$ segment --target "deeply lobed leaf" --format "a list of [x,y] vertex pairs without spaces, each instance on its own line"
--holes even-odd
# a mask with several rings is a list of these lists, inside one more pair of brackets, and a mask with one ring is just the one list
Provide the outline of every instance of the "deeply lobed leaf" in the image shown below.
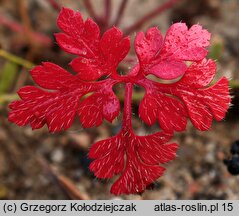
[[221,121],[225,116],[231,101],[229,93],[228,80],[224,77],[214,85],[210,87],[208,87],[215,74],[216,66],[214,61],[203,59],[202,61],[193,63],[187,70],[182,78],[178,82],[171,84],[162,84],[146,80],[140,81],[140,84],[144,85],[146,89],[146,94],[140,104],[139,111],[139,115],[143,121],[150,125],[154,124],[157,119],[162,129],[166,131],[184,131],[187,123],[186,119],[189,118],[197,129],[202,130],[208,130],[211,126],[213,118],[218,121]]
[[174,23],[169,29],[166,34],[164,42],[162,36],[157,27],[150,28],[147,32],[145,36],[143,32],[138,33],[135,40],[135,47],[137,55],[139,59],[141,69],[141,73],[146,74],[152,74],[160,78],[168,80],[174,79],[184,74],[187,68],[185,61],[199,61],[203,59],[207,55],[207,51],[205,48],[209,45],[210,35],[207,31],[202,29],[201,25],[193,25],[189,30],[185,23]]
[[123,37],[122,31],[115,27],[113,27],[107,31],[103,35],[100,39],[100,31],[98,26],[95,22],[90,19],[88,19],[84,22],[79,11],[75,13],[72,9],[63,8],[59,15],[57,22],[59,27],[61,28],[64,33],[59,33],[55,34],[57,42],[61,48],[67,52],[80,56],[73,60],[70,64],[74,71],[78,73],[78,75],[82,80],[91,81],[96,80],[105,75],[109,75],[116,72],[116,68],[118,65],[125,57],[129,51],[130,45],[130,41],[128,37]]
[[[111,122],[118,116],[120,109],[120,103],[112,89],[114,85],[122,82],[126,84],[123,121],[120,133],[113,137],[98,142],[93,145],[88,156],[93,159],[90,168],[98,178],[111,178],[116,175],[120,175],[111,188],[111,193],[120,194],[141,193],[150,184],[162,175],[165,169],[159,164],[165,164],[175,158],[178,145],[174,143],[167,144],[175,131],[182,131],[186,129],[187,119],[191,120],[195,127],[200,130],[209,130],[213,119],[219,121],[223,119],[230,103],[228,80],[222,77],[215,85],[209,86],[216,72],[216,66],[214,61],[205,59],[207,52],[206,48],[209,44],[210,34],[199,25],[194,25],[189,30],[184,23],[175,23],[169,29],[164,39],[157,27],[150,28],[145,34],[141,32],[137,34],[135,41],[135,48],[139,61],[126,76],[121,76],[116,73],[116,68],[129,52],[130,42],[128,37],[123,37],[123,33],[117,27],[112,27],[101,36],[98,25],[91,19],[83,20],[80,12],[75,12],[71,9],[63,8],[60,13],[57,22],[62,32],[55,35],[59,45],[64,51],[78,56],[70,64],[76,74],[72,74],[55,64],[47,62],[32,69],[30,73],[33,79],[41,88],[30,86],[23,87],[18,92],[21,99],[10,104],[9,120],[21,126],[29,125],[34,129],[41,128],[46,124],[51,132],[57,132],[68,129],[78,114],[81,124],[86,128],[101,125],[104,119]],[[139,136],[135,135],[132,128],[131,99],[133,85],[139,85],[144,87],[146,91],[145,95],[139,106],[139,117],[150,126],[158,121],[162,130],[161,132],[146,136]],[[147,74],[152,74],[160,78],[169,80],[178,78],[177,82],[169,84],[158,83],[146,78]],[[192,61],[191,65],[187,66],[187,61]]]
[[[49,92],[32,86],[24,87],[20,89],[18,93],[22,100],[12,102],[9,106],[12,110],[9,114],[9,121],[14,122],[20,126],[24,126],[30,124],[33,129],[42,128],[46,123],[50,132],[57,132],[68,129],[72,124],[78,112],[82,125],[86,127],[98,126],[105,119],[111,122],[119,113],[119,103],[118,99],[113,93],[112,88],[114,81],[110,80],[94,83],[88,83],[81,81],[78,77],[71,74],[55,64],[49,63],[43,63],[43,66],[37,66],[31,70],[32,77],[37,84],[43,88],[54,90]],[[96,92],[92,95],[80,102],[81,98],[89,92]]]
[[[139,193],[145,190],[146,187],[162,175],[165,169],[158,164],[163,163],[167,163],[175,158],[178,145],[174,143],[170,144],[166,144],[171,138],[172,134],[162,133],[158,133],[147,136],[137,136],[132,133],[125,133],[122,130],[117,136],[95,143],[90,150],[89,155],[90,158],[94,159],[90,166],[90,168],[98,178],[111,178],[115,175],[120,173],[121,175],[111,188],[111,192],[117,195],[122,193],[126,194],[135,193]],[[124,157],[126,157],[126,163],[124,166]]]

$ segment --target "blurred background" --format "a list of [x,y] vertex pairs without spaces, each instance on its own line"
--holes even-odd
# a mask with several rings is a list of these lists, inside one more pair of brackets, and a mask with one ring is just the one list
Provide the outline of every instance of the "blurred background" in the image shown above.
[[[239,199],[239,175],[233,175],[228,172],[225,162],[229,165],[232,158],[239,171],[239,163],[238,156],[230,154],[231,144],[239,138],[239,0],[110,0],[0,0],[0,199],[145,199]],[[164,175],[141,195],[126,195],[115,197],[109,193],[113,180],[103,181],[95,178],[88,168],[90,162],[86,155],[92,143],[106,138],[119,132],[122,115],[112,124],[105,123],[99,127],[85,130],[80,126],[78,119],[68,131],[57,134],[50,134],[46,127],[35,131],[28,127],[21,128],[7,121],[8,104],[13,100],[18,98],[16,91],[24,85],[34,85],[29,73],[29,69],[43,61],[50,61],[59,65],[66,69],[73,56],[60,50],[54,39],[53,33],[60,31],[55,24],[59,11],[62,6],[78,10],[83,14],[84,18],[90,16],[94,18],[101,27],[102,32],[114,24],[122,29],[125,34],[130,34],[132,43],[137,31],[146,29],[152,26],[158,26],[164,35],[171,23],[181,21],[186,22],[188,26],[199,23],[212,33],[211,46],[209,50],[209,57],[217,60],[218,71],[216,79],[224,75],[231,79],[231,92],[234,96],[231,107],[225,120],[219,123],[214,121],[211,131],[203,132],[196,131],[189,121],[186,132],[176,133],[172,141],[179,143],[178,157],[168,164],[164,165],[167,169]],[[142,89],[136,89],[134,98],[133,111],[134,116],[133,121],[135,132],[140,135],[148,134],[159,130],[159,126],[148,127],[142,123],[137,114],[138,105],[142,96]],[[128,68],[136,61],[134,52],[132,48],[127,62],[123,62],[119,69],[119,73],[127,73]],[[121,99],[122,91],[120,87],[116,91]]]

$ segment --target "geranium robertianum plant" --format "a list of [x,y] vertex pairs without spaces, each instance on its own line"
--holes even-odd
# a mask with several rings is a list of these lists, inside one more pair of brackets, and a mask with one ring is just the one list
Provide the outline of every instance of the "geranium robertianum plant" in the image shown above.
[[[101,36],[99,26],[91,19],[83,20],[80,12],[76,12],[63,7],[58,18],[57,24],[63,32],[55,34],[58,45],[67,52],[78,56],[69,64],[76,74],[73,75],[57,65],[47,62],[33,68],[30,73],[33,79],[41,88],[30,86],[25,86],[18,91],[21,100],[14,101],[9,106],[11,110],[9,114],[9,120],[20,126],[30,125],[34,129],[42,128],[46,123],[50,132],[57,132],[68,129],[77,115],[83,127],[88,128],[101,125],[104,119],[111,122],[119,115],[120,109],[119,100],[112,89],[115,84],[125,83],[125,93],[122,126],[121,131],[115,136],[95,143],[90,149],[89,156],[93,161],[89,167],[98,178],[111,178],[116,175],[121,175],[110,189],[113,194],[126,194],[142,192],[151,183],[161,176],[166,169],[159,165],[166,163],[175,158],[178,145],[174,143],[167,144],[175,131],[185,131],[188,118],[196,128],[203,131],[210,129],[213,119],[219,121],[223,119],[230,103],[228,80],[224,77],[214,84],[210,85],[216,71],[216,65],[214,61],[206,58],[210,37],[210,33],[199,25],[193,25],[189,30],[184,23],[175,23],[169,28],[164,39],[157,27],[150,28],[146,33],[140,32],[136,35],[134,46],[138,59],[138,63],[134,65],[127,75],[119,75],[116,70],[118,65],[126,56],[130,48],[130,37],[124,37],[122,32],[117,27],[112,27]],[[131,112],[132,90],[135,85],[142,86],[146,92],[139,106],[139,116],[146,124],[151,125],[158,121],[162,131],[146,136],[137,136],[132,129],[132,116]],[[156,82],[147,78],[150,73],[161,79],[172,80],[178,78],[178,81],[167,84]],[[102,80],[103,76],[108,78]],[[191,64],[187,64],[189,60]]]

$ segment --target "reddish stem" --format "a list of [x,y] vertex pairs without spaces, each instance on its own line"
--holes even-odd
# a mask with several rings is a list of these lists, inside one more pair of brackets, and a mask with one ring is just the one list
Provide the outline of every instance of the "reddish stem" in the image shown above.
[[116,26],[118,26],[120,23],[123,17],[123,14],[126,8],[126,7],[128,0],[122,0],[121,4],[118,11],[114,24]]
[[132,131],[132,125],[131,108],[132,98],[133,84],[131,83],[126,83],[125,87],[125,91],[124,106],[124,112],[123,121],[122,130],[125,134],[126,131],[127,133]]
[[105,0],[105,9],[104,20],[104,24],[106,28],[108,26],[111,15],[111,0]]
[[83,0],[83,2],[89,14],[92,18],[93,19],[97,22],[99,22],[99,19],[96,13],[95,12],[95,11],[92,5],[90,0]]
[[[17,32],[23,34],[24,34],[24,27],[16,22],[8,19],[0,15],[0,24],[5,26],[12,30],[12,31]],[[47,36],[43,34],[36,32],[32,32],[33,39],[34,37],[38,42],[47,46],[50,46],[52,44],[52,40]]]
[[144,23],[148,21],[154,17],[161,14],[164,11],[173,7],[177,2],[182,1],[180,0],[169,0],[169,1],[160,6],[154,10],[150,12],[140,19],[135,23],[124,30],[124,31],[126,35],[130,34],[134,31],[141,27]]
[[0,24],[1,24],[9,28],[13,31],[18,32],[22,31],[22,29],[20,25],[13,21],[9,20],[6,18],[0,15]]
[[61,6],[54,0],[47,0],[48,2],[52,7],[53,8],[58,11],[62,10],[61,9]]

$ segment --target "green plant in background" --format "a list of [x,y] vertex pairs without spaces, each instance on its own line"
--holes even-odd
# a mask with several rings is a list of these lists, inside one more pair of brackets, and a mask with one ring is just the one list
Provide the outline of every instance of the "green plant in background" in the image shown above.
[[224,46],[223,39],[218,36],[217,36],[213,38],[212,41],[212,46],[211,46],[209,51],[208,58],[214,59],[215,60],[219,60],[221,58]]
[[13,83],[16,75],[17,74],[18,66],[14,63],[10,61],[7,61],[4,65],[2,69],[1,68],[0,81],[0,95],[4,94],[5,93],[9,90]]

